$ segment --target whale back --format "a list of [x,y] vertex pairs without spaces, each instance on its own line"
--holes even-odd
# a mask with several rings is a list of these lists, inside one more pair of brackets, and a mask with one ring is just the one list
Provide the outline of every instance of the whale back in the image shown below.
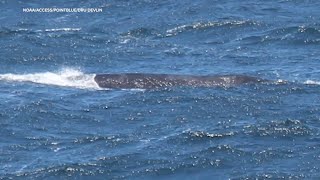
[[264,80],[254,77],[242,75],[238,75],[206,76],[182,75],[164,74],[153,74],[131,73],[126,73],[122,74],[97,74],[94,79],[99,86],[103,88],[120,88],[124,89],[131,88],[138,88],[145,89],[166,87],[179,86],[207,87],[220,86],[227,86],[243,84],[252,83],[262,82],[266,80]]

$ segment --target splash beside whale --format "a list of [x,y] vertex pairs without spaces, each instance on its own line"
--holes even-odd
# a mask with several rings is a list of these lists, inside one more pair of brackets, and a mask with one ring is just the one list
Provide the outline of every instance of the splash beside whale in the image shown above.
[[155,74],[133,73],[124,73],[122,74],[99,74],[95,75],[94,79],[97,84],[102,88],[110,88],[133,89],[135,88],[140,89],[145,89],[160,88],[178,86],[201,87],[230,86],[244,84],[264,82],[268,82],[269,81],[255,77],[243,75],[221,75],[205,76],[185,75],[163,74]]

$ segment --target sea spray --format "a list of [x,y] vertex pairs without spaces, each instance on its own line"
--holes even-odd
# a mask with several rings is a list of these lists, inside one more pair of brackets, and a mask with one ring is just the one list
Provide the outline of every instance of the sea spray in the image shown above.
[[60,86],[67,87],[71,87],[83,89],[99,89],[99,87],[94,80],[94,78],[95,74],[86,74],[81,71],[77,69],[69,68],[64,68],[60,70],[55,72],[28,73],[30,74],[14,74],[10,73],[6,74],[0,74],[0,80],[8,81],[23,82],[29,82],[42,84]]

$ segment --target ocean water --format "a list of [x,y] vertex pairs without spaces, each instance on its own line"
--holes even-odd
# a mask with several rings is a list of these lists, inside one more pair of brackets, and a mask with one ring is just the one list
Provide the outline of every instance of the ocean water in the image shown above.
[[[214,0],[181,1],[165,0],[69,0],[28,0],[0,0],[0,179],[316,179],[320,177],[320,2],[315,0],[274,0],[270,1],[254,0],[241,1],[233,0],[220,1]],[[154,73],[204,75],[241,74],[272,80],[275,83],[249,84],[227,87],[177,87],[158,89],[101,89],[93,80],[95,74],[106,73]],[[103,12],[95,13],[25,13],[22,8],[102,8]]]

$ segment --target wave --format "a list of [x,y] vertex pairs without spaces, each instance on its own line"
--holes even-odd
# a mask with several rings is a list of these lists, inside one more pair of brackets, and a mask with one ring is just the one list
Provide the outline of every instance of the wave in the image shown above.
[[48,85],[52,85],[66,87],[71,87],[83,89],[100,89],[98,85],[94,80],[95,74],[85,74],[79,70],[69,68],[65,68],[57,72],[44,72],[40,73],[20,74],[14,74],[10,73],[6,74],[0,74],[0,80],[5,81],[25,82],[29,82]]
[[278,27],[274,29],[268,30],[264,32],[260,32],[256,34],[245,37],[240,37],[242,38],[237,39],[237,41],[243,41],[250,44],[267,43],[275,43],[279,42],[291,44],[299,44],[303,45],[310,44],[319,44],[320,40],[319,35],[320,35],[320,31],[319,27],[312,25],[308,26],[296,26],[282,27]]
[[320,81],[308,80],[307,79],[304,83],[304,84],[311,85],[320,85]]
[[226,26],[231,28],[232,27],[242,26],[259,25],[257,22],[249,21],[227,21],[223,22],[197,22],[190,24],[186,24],[175,27],[166,31],[166,35],[167,37],[174,36],[180,33],[187,32],[185,31],[200,30],[215,27],[221,27]]

